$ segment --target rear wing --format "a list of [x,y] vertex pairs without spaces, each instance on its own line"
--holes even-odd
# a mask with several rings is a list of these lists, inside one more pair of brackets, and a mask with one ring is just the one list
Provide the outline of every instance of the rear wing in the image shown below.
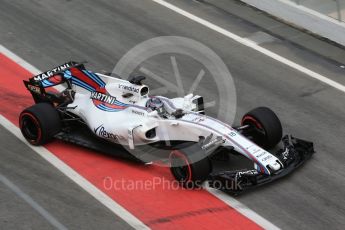
[[76,68],[82,71],[85,70],[83,63],[73,62],[75,61],[71,61],[54,68],[32,77],[28,80],[23,81],[26,88],[30,91],[36,103],[44,101],[51,101],[50,94],[46,92],[46,88],[55,86],[60,84],[67,83],[68,88],[72,88],[71,80],[65,77],[65,71],[69,70],[73,68]]
[[29,83],[40,84],[44,87],[49,87],[63,83],[58,81],[59,77],[60,74],[61,78],[61,81],[65,80],[62,75],[64,71],[68,70],[74,67],[85,69],[83,63],[80,63],[71,61],[56,67],[52,69],[32,77],[32,78],[29,79]]

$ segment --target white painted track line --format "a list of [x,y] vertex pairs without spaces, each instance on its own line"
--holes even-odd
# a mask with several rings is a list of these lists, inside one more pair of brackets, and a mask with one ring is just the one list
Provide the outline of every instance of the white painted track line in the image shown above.
[[204,187],[207,191],[230,206],[243,215],[265,229],[274,230],[278,230],[279,228],[272,223],[267,220],[237,200],[229,195],[219,190],[209,187],[206,182],[206,184]]
[[[131,226],[136,229],[151,229],[134,216],[123,207],[113,200],[83,177],[48,150],[46,148],[33,146],[28,143],[22,135],[20,131],[17,127],[4,117],[0,114],[0,124],[24,143],[28,146],[39,155],[46,160],[73,181],[77,184],[101,203],[109,209],[115,214],[122,219]],[[35,75],[41,72],[36,68],[6,48],[0,45],[0,49],[1,53],[8,57],[15,62]]]
[[41,71],[20,57],[15,54],[11,51],[7,49],[7,48],[0,44],[0,53],[4,54],[7,57],[17,64],[33,74],[33,75],[37,75],[41,73]]
[[305,74],[310,77],[318,80],[328,85],[345,93],[345,86],[324,76],[309,69],[300,65],[277,54],[271,51],[256,44],[256,43],[245,38],[243,38],[233,33],[210,22],[194,15],[165,1],[163,0],[151,0],[163,6],[200,24],[227,37],[240,43],[241,44],[251,48],[269,57],[290,67],[296,70]]

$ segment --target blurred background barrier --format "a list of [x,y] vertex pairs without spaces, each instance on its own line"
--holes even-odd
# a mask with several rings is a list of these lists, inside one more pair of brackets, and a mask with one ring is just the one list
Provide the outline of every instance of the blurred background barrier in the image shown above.
[[329,39],[345,46],[345,0],[240,0],[246,3],[295,25],[301,27],[321,36]]
[[345,20],[345,0],[289,0],[294,2],[298,5],[304,6],[308,8],[316,11],[320,13],[333,18],[339,21],[344,22]]

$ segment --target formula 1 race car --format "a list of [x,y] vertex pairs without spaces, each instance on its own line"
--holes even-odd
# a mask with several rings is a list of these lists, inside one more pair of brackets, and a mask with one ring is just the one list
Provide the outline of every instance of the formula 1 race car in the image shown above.
[[[314,152],[313,143],[289,136],[282,136],[282,126],[276,114],[268,108],[262,107],[254,109],[243,116],[240,127],[233,127],[209,116],[205,115],[202,97],[190,94],[184,97],[171,99],[160,96],[149,96],[149,87],[143,84],[144,76],[133,77],[128,80],[93,72],[86,70],[82,63],[69,62],[24,81],[25,86],[32,94],[35,104],[21,112],[19,119],[20,129],[27,141],[34,145],[43,145],[55,138],[93,149],[101,152],[108,153],[146,163],[157,161],[165,162],[169,166],[174,177],[185,187],[201,186],[204,181],[208,180],[210,186],[230,192],[237,193],[271,182],[292,172],[310,158]],[[229,166],[231,162],[230,156],[243,156],[250,161],[251,168],[231,170],[227,169],[216,171],[213,161],[223,161]],[[282,148],[272,153],[267,151],[281,143]],[[151,148],[146,151],[134,151],[146,146]]]

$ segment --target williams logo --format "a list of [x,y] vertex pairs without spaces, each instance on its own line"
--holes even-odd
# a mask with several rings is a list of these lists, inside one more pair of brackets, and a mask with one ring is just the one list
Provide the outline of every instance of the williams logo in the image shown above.
[[94,129],[94,133],[98,136],[105,139],[110,139],[116,141],[118,141],[119,137],[118,135],[111,133],[107,132],[104,127],[103,124],[98,127]]

